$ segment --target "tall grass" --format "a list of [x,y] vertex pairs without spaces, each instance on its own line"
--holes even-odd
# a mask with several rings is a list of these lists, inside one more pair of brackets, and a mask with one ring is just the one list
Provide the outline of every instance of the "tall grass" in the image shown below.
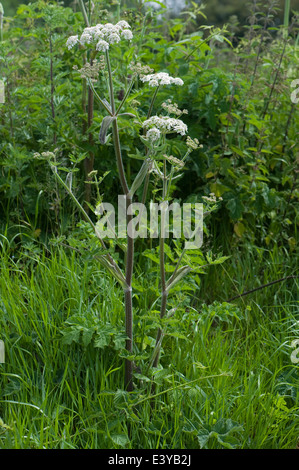
[[[298,282],[294,281],[283,288],[256,292],[252,299],[241,299],[233,307],[234,315],[228,315],[222,304],[206,308],[195,300],[192,306],[180,309],[180,337],[173,337],[166,334],[160,368],[156,370],[156,388],[154,398],[145,377],[136,375],[141,388],[129,394],[124,392],[123,363],[111,346],[101,349],[76,343],[64,344],[62,333],[66,326],[66,321],[75,314],[84,315],[93,314],[123,330],[121,295],[114,281],[103,274],[96,263],[79,258],[75,252],[68,252],[55,248],[49,256],[27,252],[15,262],[4,251],[1,258],[0,309],[1,338],[6,345],[6,362],[0,366],[0,448],[199,448],[206,439],[205,447],[216,448],[231,446],[242,448],[295,448],[298,437],[298,366],[290,361],[292,339],[298,337]],[[231,292],[234,285],[241,287],[240,271],[249,270],[251,258],[249,253],[247,257],[239,257],[218,274],[224,296]],[[276,275],[275,269],[281,273],[280,263],[269,254],[266,260],[262,255],[253,272],[258,272],[263,265],[268,277]],[[141,313],[136,315],[136,336],[141,336]],[[207,440],[207,433],[213,432],[213,425],[219,431]],[[145,329],[142,336],[149,338],[151,334]],[[254,277],[248,276],[248,283],[253,282]]]
[[284,27],[286,32],[289,26],[289,19],[291,3],[291,0],[285,0],[284,17]]

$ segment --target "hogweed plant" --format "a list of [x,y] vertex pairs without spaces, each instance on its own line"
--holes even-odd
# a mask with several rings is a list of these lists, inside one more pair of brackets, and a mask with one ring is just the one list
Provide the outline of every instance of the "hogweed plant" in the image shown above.
[[[169,86],[183,86],[183,79],[172,77],[166,72],[153,73],[153,69],[136,61],[131,66],[132,75],[123,96],[117,106],[114,87],[115,75],[110,62],[110,48],[123,41],[131,42],[133,38],[131,26],[122,20],[115,24],[109,23],[86,27],[80,36],[75,34],[67,39],[66,46],[69,50],[90,49],[93,59],[93,64],[88,64],[78,72],[85,78],[95,97],[107,114],[102,120],[99,137],[100,142],[103,146],[110,141],[109,128],[112,127],[112,137],[122,194],[118,197],[120,204],[118,216],[118,234],[115,228],[115,214],[111,205],[103,203],[98,192],[98,203],[94,214],[100,217],[97,223],[93,221],[72,191],[72,173],[68,174],[66,181],[58,174],[59,164],[56,160],[56,153],[44,152],[41,157],[52,157],[51,165],[56,177],[66,190],[91,226],[101,246],[100,254],[97,258],[107,271],[118,281],[124,291],[126,348],[125,363],[125,386],[127,391],[132,391],[134,387],[133,298],[132,284],[134,269],[134,247],[136,238],[158,238],[160,289],[160,320],[163,325],[163,319],[174,314],[174,308],[167,312],[167,303],[170,291],[191,271],[201,273],[203,268],[203,257],[200,249],[202,242],[203,204],[196,204],[193,214],[190,205],[184,208],[182,221],[180,205],[176,203],[170,204],[172,196],[173,182],[179,177],[190,153],[200,147],[198,140],[187,136],[187,126],[180,118],[188,111],[179,109],[178,105],[169,99],[162,104],[161,115],[152,115],[156,98],[160,89]],[[133,118],[144,151],[136,150],[136,158],[142,162],[133,183],[129,185],[124,164],[118,124],[119,117]],[[122,112],[137,79],[154,91],[144,120],[129,112]],[[158,204],[151,199],[150,205],[151,225],[147,230],[147,210],[145,206],[151,177],[160,183],[161,193]],[[165,255],[170,251],[164,240],[169,237],[169,217],[171,210],[173,221],[173,237],[172,244],[176,257],[171,274],[167,279],[167,273]],[[169,136],[177,135],[186,138],[184,155],[181,159],[170,155]],[[149,367],[158,367],[162,340],[164,335],[163,328],[159,327],[152,356],[149,362]],[[99,74],[106,74],[109,96],[109,100],[100,96],[96,89],[96,82]],[[116,260],[110,244],[105,238],[112,238],[124,252],[124,272]],[[217,201],[213,194],[205,203],[205,215],[217,208]],[[215,259],[208,255],[208,264],[223,262],[225,257]],[[137,190],[141,197],[141,202],[137,203]],[[158,227],[158,212],[160,212],[160,231]],[[191,223],[195,223],[195,230],[191,230]],[[120,221],[120,213],[124,214],[124,218]],[[182,239],[188,239],[182,247]],[[93,171],[90,178],[96,175]],[[181,227],[184,233],[181,237]],[[138,216],[134,217],[137,210]]]

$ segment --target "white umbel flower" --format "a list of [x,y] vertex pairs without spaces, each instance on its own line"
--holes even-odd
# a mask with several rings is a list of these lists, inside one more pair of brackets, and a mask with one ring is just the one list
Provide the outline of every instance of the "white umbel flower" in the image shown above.
[[145,75],[141,77],[140,78],[142,82],[148,82],[149,86],[154,87],[161,85],[169,85],[173,84],[181,86],[185,83],[183,81],[181,78],[177,78],[171,77],[168,73],[164,72],[163,72],[158,73]]
[[118,26],[123,30],[126,30],[131,28],[129,24],[126,21],[122,20],[118,22],[117,25]]
[[160,116],[152,116],[152,117],[143,122],[143,127],[151,129],[152,128],[156,128],[165,134],[175,132],[185,136],[188,130],[187,126],[184,122],[179,119],[171,118],[164,116],[158,117]]
[[99,51],[105,52],[105,51],[109,49],[109,45],[107,41],[100,39],[102,40],[99,40],[96,46],[96,50]]
[[85,44],[90,44],[92,40],[92,36],[86,32],[84,31],[81,36],[80,39],[80,44],[83,46],[87,45]]
[[158,128],[154,127],[150,129],[149,129],[146,134],[146,139],[151,142],[155,142],[156,141],[160,138],[161,134],[160,130]]
[[122,37],[127,40],[131,40],[133,37],[133,36],[132,32],[128,29],[124,29],[121,33],[121,37]]
[[74,35],[76,36],[70,36],[67,41],[66,43],[66,47],[67,46],[69,50],[73,48],[78,42],[78,35]]
[[112,32],[109,36],[106,37],[107,42],[110,44],[117,43],[121,40],[120,36],[116,32]]
[[[66,45],[70,49],[79,42],[83,46],[90,45],[96,47],[97,50],[102,51],[109,49],[109,45],[120,42],[121,39],[130,40],[134,37],[133,36],[130,25],[126,21],[122,20],[114,25],[112,23],[98,24],[92,27],[88,27],[84,29],[79,41],[78,36],[72,36],[68,38]],[[106,46],[108,43],[108,47]]]

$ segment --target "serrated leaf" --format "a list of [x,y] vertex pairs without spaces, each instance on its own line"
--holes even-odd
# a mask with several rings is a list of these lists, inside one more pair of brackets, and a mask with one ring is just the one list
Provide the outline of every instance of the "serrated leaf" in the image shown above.
[[116,335],[114,339],[114,345],[116,350],[120,350],[125,348],[125,344],[127,337],[125,334],[121,334],[121,333],[117,335]]
[[119,446],[124,447],[130,442],[128,436],[124,434],[111,434],[110,436],[112,440],[115,444]]
[[127,403],[125,402],[127,402],[128,394],[129,393],[124,390],[118,389],[114,394],[114,400],[113,400],[115,404]]
[[94,333],[94,329],[90,328],[86,328],[83,330],[82,339],[83,344],[85,347],[89,345],[92,339]]
[[230,419],[226,419],[220,418],[214,426],[205,425],[204,428],[198,431],[197,437],[202,449],[208,444],[209,439],[214,438],[225,448],[235,448],[238,443],[239,443],[239,439],[231,435],[233,433],[239,434],[244,429],[238,423],[234,422]]
[[142,380],[146,382],[150,382],[152,380],[149,377],[145,376],[142,374],[138,373],[134,373],[134,377],[140,380]]
[[71,327],[64,331],[62,332],[63,336],[62,343],[63,341],[63,344],[69,345],[73,342],[79,343],[80,336],[82,329],[79,327]]
[[109,344],[110,340],[110,335],[107,334],[107,333],[100,331],[98,331],[94,342],[94,346],[98,348],[102,349]]

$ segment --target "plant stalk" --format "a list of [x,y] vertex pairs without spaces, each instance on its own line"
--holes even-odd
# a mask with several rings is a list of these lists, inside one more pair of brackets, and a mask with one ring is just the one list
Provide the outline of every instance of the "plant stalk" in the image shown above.
[[[133,316],[132,293],[132,280],[134,260],[134,239],[127,234],[126,272],[125,277],[126,277],[125,302],[125,329],[127,337],[126,344],[126,350],[131,356],[133,352]],[[112,130],[114,146],[119,176],[123,192],[126,197],[126,223],[127,227],[133,216],[128,215],[128,207],[132,204],[132,199],[129,194],[129,189],[126,178],[124,168],[121,151],[117,119],[112,122]],[[106,51],[106,59],[108,74],[110,101],[112,115],[116,117],[116,112],[113,86],[112,73],[108,51]],[[133,362],[129,359],[125,359],[125,387],[128,392],[133,391]]]
[[[166,204],[167,185],[166,170],[166,161],[164,161],[163,182],[163,199],[161,211],[161,225],[159,245],[160,249],[160,273],[162,294],[160,315],[160,319],[163,319],[166,313],[167,300],[168,296],[168,292],[166,283],[165,260],[165,245],[164,236],[165,228]],[[153,367],[157,367],[159,360],[161,345],[162,330],[163,329],[159,328],[156,339],[157,354],[156,355],[153,362]]]
[[[89,176],[90,172],[94,170],[94,153],[91,149],[89,152],[89,156],[86,158],[84,160],[85,180],[86,178],[85,187],[85,192],[84,196],[85,204],[85,209],[88,214],[89,210],[89,205],[91,201],[91,177]],[[88,99],[87,103],[88,111],[87,126],[89,130],[93,122],[94,108],[94,97],[93,90],[88,86]],[[89,131],[88,138],[89,145],[91,148],[94,144],[93,133]],[[92,58],[89,63],[92,65]]]

